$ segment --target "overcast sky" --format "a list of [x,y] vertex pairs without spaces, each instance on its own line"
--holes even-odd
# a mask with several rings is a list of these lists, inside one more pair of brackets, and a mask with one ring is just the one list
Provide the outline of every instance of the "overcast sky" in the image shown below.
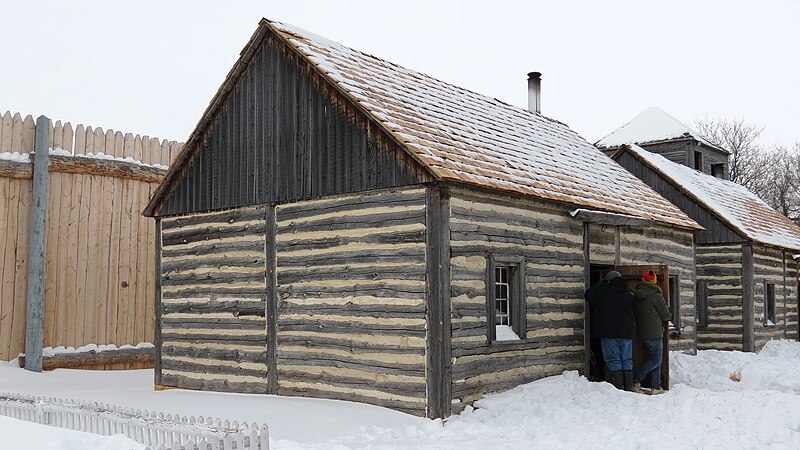
[[0,0],[0,109],[170,139],[186,139],[262,17],[287,22],[365,52],[523,108],[527,106],[526,73],[542,71],[542,113],[565,123],[592,142],[616,129],[648,106],[658,106],[684,122],[706,117],[741,118],[765,127],[762,142],[768,144],[800,142],[800,2],[796,1],[518,1],[353,1],[341,0],[311,1],[101,1],[37,2]]

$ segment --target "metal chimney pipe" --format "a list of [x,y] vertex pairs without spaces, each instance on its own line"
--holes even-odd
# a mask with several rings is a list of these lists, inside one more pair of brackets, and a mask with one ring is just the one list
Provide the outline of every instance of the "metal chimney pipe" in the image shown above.
[[541,113],[541,72],[530,72],[528,75],[528,110],[537,113]]

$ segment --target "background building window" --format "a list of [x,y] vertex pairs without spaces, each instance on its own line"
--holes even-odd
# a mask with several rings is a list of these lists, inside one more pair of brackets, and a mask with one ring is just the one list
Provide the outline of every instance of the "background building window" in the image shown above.
[[675,275],[671,275],[668,280],[669,296],[669,300],[668,305],[672,316],[670,322],[670,331],[679,334],[681,330],[680,293],[679,288],[679,277]]
[[487,277],[486,281],[487,301],[487,337],[489,342],[500,341],[520,340],[526,338],[526,293],[525,283],[526,275],[524,258],[520,257],[501,255],[488,255],[487,260]]
[[724,164],[720,163],[716,163],[718,164],[712,164],[711,167],[711,175],[718,178],[725,178],[724,169]]
[[702,172],[703,170],[703,155],[701,151],[694,151],[694,168]]
[[697,327],[707,327],[709,322],[708,296],[707,291],[707,280],[699,280],[696,284],[696,293],[697,315]]
[[774,326],[776,323],[775,298],[775,285],[771,283],[766,284],[765,297],[765,303],[764,326]]

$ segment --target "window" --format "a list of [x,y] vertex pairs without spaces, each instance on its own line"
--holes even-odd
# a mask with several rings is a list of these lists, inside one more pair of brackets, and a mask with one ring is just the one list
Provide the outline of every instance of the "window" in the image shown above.
[[711,164],[711,175],[718,178],[725,178],[724,169],[724,164],[721,163]]
[[699,280],[696,284],[697,323],[697,327],[707,327],[709,322],[708,298],[707,293],[707,280]]
[[487,337],[489,342],[517,340],[526,338],[525,262],[522,257],[495,255],[488,255],[487,260]]
[[703,170],[703,155],[701,151],[694,151],[694,168],[702,172]]
[[772,282],[766,285],[765,296],[765,301],[764,326],[775,326],[776,322],[775,303],[775,286]]
[[674,275],[669,277],[668,281],[669,297],[669,308],[671,312],[671,318],[669,326],[670,331],[680,334],[681,328],[680,304],[679,285],[679,277]]

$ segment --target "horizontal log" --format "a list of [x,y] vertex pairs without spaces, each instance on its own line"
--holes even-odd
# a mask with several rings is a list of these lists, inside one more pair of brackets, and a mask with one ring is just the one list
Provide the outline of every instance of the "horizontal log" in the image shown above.
[[333,253],[329,253],[318,255],[291,256],[277,252],[277,264],[279,268],[285,267],[310,266],[326,265],[328,264],[332,265],[338,262],[351,263],[378,262],[405,262],[416,261],[421,263],[424,262],[425,250],[424,246],[416,247],[412,248],[386,249],[370,249],[368,253],[362,250],[354,251],[344,251]]
[[406,326],[382,326],[371,324],[367,326],[361,323],[355,322],[327,322],[319,320],[310,321],[292,321],[282,320],[279,318],[277,327],[278,331],[279,339],[282,339],[279,333],[290,331],[312,331],[329,333],[333,338],[338,334],[364,334],[376,336],[396,336],[425,338],[425,325],[421,325],[416,327]]
[[238,367],[233,367],[221,364],[215,364],[212,360],[206,363],[199,361],[196,363],[175,360],[168,357],[162,357],[161,362],[162,370],[171,370],[192,373],[218,375],[241,376],[263,378],[266,384],[267,372],[267,368],[266,361],[263,362],[263,370]]
[[301,202],[277,206],[276,217],[280,227],[284,221],[301,220],[322,214],[366,209],[373,207],[424,206],[424,191],[420,190],[404,191],[385,192],[319,201]]
[[210,258],[207,254],[202,257],[173,261],[161,261],[162,275],[175,274],[190,270],[201,269],[218,269],[222,267],[247,267],[245,268],[265,267],[265,257],[230,257],[222,255],[218,255]]
[[263,316],[263,313],[266,309],[266,304],[262,296],[261,302],[218,301],[213,299],[208,302],[202,303],[191,302],[179,303],[162,303],[162,311],[165,316],[174,313],[217,313],[228,312],[234,317],[241,315],[249,315]]
[[[42,370],[51,370],[59,368],[88,368],[105,365],[114,364],[121,364],[144,363],[149,367],[153,367],[155,352],[155,348],[137,348],[135,349],[122,349],[97,352],[93,350],[87,352],[65,353],[59,353],[53,356],[44,356],[42,359]],[[25,355],[19,355],[19,366],[24,368],[25,362]]]
[[351,369],[378,374],[389,374],[425,378],[425,363],[415,364],[405,364],[397,362],[380,361],[365,359],[347,358],[340,356],[316,353],[311,348],[309,352],[293,352],[281,351],[279,346],[277,354],[279,366],[279,370],[292,371],[291,367],[295,365],[304,366],[332,367],[343,369]]
[[206,391],[258,394],[266,394],[267,388],[266,380],[264,383],[238,382],[234,382],[226,380],[219,380],[195,379],[180,375],[170,374],[162,374],[161,381],[161,386]]
[[350,244],[382,244],[386,245],[401,244],[425,243],[425,230],[421,230],[405,232],[395,232],[389,229],[374,229],[375,234],[353,237],[334,236],[315,239],[309,239],[305,238],[297,240],[281,241],[276,244],[276,250],[279,252],[291,252],[305,250],[316,250],[344,246]]
[[222,297],[233,297],[257,299],[264,299],[265,295],[265,287],[209,287],[188,287],[187,288],[173,291],[162,290],[162,299],[175,299],[188,298],[209,297],[213,298]]
[[367,396],[356,393],[331,391],[327,390],[307,388],[291,388],[281,386],[279,379],[278,395],[291,396],[297,396],[338,400],[352,401],[389,408],[413,415],[425,417],[425,406],[398,400],[386,399]]
[[175,333],[167,331],[162,331],[162,341],[169,341],[193,343],[218,343],[230,345],[262,345],[266,346],[266,335],[257,334],[249,335],[222,335],[217,332],[210,331],[207,333]]
[[[265,254],[265,245],[263,240],[259,239],[245,241],[231,242],[208,241],[208,243],[188,248],[181,248],[177,246],[164,247],[162,250],[162,258],[189,256],[207,258],[213,258],[222,253],[235,252],[249,252],[258,255],[258,259],[262,258],[261,255]],[[239,254],[235,257],[242,257]]]
[[347,266],[315,268],[303,268],[296,270],[278,272],[278,282],[281,286],[299,282],[312,282],[316,280],[375,280],[383,278],[424,281],[426,277],[424,266],[403,265],[399,266],[376,265],[369,267],[351,267]]
[[496,353],[543,348],[554,346],[579,346],[583,347],[583,336],[570,335],[568,336],[541,336],[534,338],[529,338],[518,341],[496,342],[490,344],[485,342],[475,343],[453,343],[453,356],[457,357],[479,355],[488,355]]
[[210,213],[202,213],[170,218],[164,218],[162,221],[162,230],[165,235],[169,235],[174,229],[195,225],[208,225],[216,223],[223,224],[233,224],[238,222],[265,219],[266,213],[266,207],[262,205],[260,206],[229,209]]
[[355,281],[352,286],[334,287],[328,287],[309,285],[299,285],[278,286],[278,292],[281,298],[319,298],[334,297],[339,298],[349,296],[369,296],[394,298],[425,299],[426,289],[424,285],[417,286],[395,285],[387,283],[379,283],[361,284]]
[[32,165],[27,162],[21,162],[4,159],[0,159],[0,177],[4,178],[21,179],[32,179]]
[[390,381],[386,377],[374,378],[362,378],[336,375],[323,371],[319,373],[309,373],[298,369],[279,360],[277,365],[279,386],[282,380],[294,382],[320,383],[338,387],[374,391],[377,396],[384,394],[392,394],[413,397],[425,392],[425,380],[423,375],[413,381],[404,382],[398,381]]
[[224,361],[232,361],[242,363],[248,362],[253,363],[266,363],[267,351],[265,347],[263,351],[255,352],[249,352],[238,349],[234,350],[216,349],[208,349],[188,347],[180,347],[164,344],[162,347],[162,354],[165,355],[217,360]]
[[424,211],[416,212],[403,211],[377,214],[362,216],[343,216],[331,217],[318,220],[311,220],[298,223],[292,222],[277,228],[277,232],[279,239],[296,232],[316,232],[320,231],[333,232],[344,230],[361,229],[367,229],[379,227],[391,227],[416,224],[425,224],[425,216]]
[[[136,163],[125,161],[74,156],[49,155],[49,172],[84,174],[136,180],[152,183],[161,183],[166,173],[165,169],[147,166]],[[31,154],[31,160],[35,165],[35,155]]]
[[248,236],[258,236],[265,239],[265,234],[266,226],[264,220],[260,223],[256,224],[246,223],[223,227],[215,226],[210,225],[171,233],[162,238],[162,244],[164,247],[206,241],[210,242],[218,239]]
[[424,346],[419,347],[392,345],[379,342],[374,343],[358,342],[346,339],[339,339],[334,337],[306,336],[280,336],[278,347],[279,349],[283,346],[302,346],[310,348],[323,348],[347,351],[353,353],[372,353],[381,352],[389,354],[425,356],[425,351]]
[[341,316],[383,318],[404,318],[421,319],[425,317],[425,306],[386,305],[378,303],[365,305],[361,304],[330,305],[320,304],[295,304],[291,302],[283,301],[280,310],[280,314],[311,314],[323,317],[327,314]]

